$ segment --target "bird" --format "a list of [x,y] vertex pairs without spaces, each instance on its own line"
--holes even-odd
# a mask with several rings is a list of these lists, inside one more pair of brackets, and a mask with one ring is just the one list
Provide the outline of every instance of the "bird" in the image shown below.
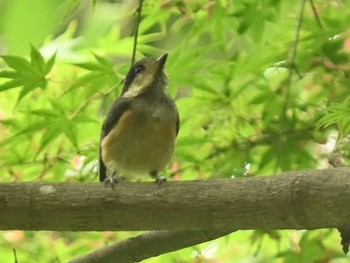
[[139,179],[146,175],[151,176],[159,185],[167,180],[160,173],[172,159],[175,148],[175,143],[179,130],[179,113],[176,105],[173,99],[168,95],[167,90],[169,80],[164,70],[164,67],[167,60],[168,54],[165,54],[157,59],[153,57],[146,57],[138,61],[132,65],[126,76],[121,94],[111,106],[103,123],[101,131],[99,151],[99,178],[100,182],[112,183],[112,186],[121,179],[131,180],[132,179]]

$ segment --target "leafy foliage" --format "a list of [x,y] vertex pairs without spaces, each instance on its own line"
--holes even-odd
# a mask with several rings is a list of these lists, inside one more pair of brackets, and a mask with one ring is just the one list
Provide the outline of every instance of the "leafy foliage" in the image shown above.
[[[169,53],[166,70],[170,78],[169,92],[176,100],[181,114],[181,125],[174,162],[165,173],[177,179],[188,179],[269,175],[281,171],[325,167],[329,154],[340,150],[346,159],[350,156],[347,137],[350,131],[349,106],[350,60],[350,41],[349,32],[350,4],[346,1],[283,1],[277,0],[211,1],[207,0],[185,1],[151,1],[144,1],[137,53],[138,58]],[[31,5],[17,0],[0,2],[0,111],[0,170],[2,181],[96,181],[96,164],[100,127],[107,110],[121,89],[121,83],[130,65],[133,42],[133,28],[135,7],[130,4],[99,1],[36,1]],[[338,232],[330,230],[301,232],[291,231],[247,231],[181,251],[164,255],[145,262],[176,262],[183,261],[204,262],[212,259],[221,262],[259,261],[265,262],[344,262],[348,260],[341,253]],[[60,233],[8,232],[0,236],[0,259],[13,260],[12,247],[16,248],[20,262],[28,262],[34,255],[43,262],[67,261],[107,242],[119,240],[127,237],[128,233]],[[42,10],[35,20],[32,16],[37,10]],[[305,4],[302,15],[301,4]],[[20,17],[21,23],[13,19]]]
[[324,126],[326,127],[330,125],[335,124],[336,125],[339,132],[340,137],[344,137],[350,134],[350,98],[347,98],[344,102],[340,103],[336,103],[328,107],[326,115],[319,120],[319,126]]
[[12,71],[5,70],[0,72],[0,78],[7,78],[11,79],[0,86],[0,92],[10,89],[18,87],[22,87],[18,100],[20,100],[29,93],[38,87],[45,88],[47,85],[46,75],[50,72],[55,61],[55,55],[53,55],[46,63],[40,53],[32,45],[30,56],[30,61],[18,56],[9,55],[5,55],[1,56],[4,61],[8,67],[12,68]]

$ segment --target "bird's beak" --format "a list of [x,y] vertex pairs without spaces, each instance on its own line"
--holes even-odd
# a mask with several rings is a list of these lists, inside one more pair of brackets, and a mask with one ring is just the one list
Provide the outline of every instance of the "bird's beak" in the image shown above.
[[167,53],[163,55],[157,59],[158,71],[161,71],[163,69],[167,59],[168,55]]

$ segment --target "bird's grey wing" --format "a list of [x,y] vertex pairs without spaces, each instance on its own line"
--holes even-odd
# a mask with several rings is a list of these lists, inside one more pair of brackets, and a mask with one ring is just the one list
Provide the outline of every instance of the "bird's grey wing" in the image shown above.
[[116,126],[119,120],[124,113],[131,108],[129,100],[125,98],[121,97],[114,102],[109,111],[105,119],[102,127],[100,140],[99,151],[99,164],[98,168],[99,172],[99,178],[100,182],[102,182],[106,179],[107,175],[107,170],[105,165],[102,159],[102,153],[101,144],[104,137],[108,135],[111,130]]

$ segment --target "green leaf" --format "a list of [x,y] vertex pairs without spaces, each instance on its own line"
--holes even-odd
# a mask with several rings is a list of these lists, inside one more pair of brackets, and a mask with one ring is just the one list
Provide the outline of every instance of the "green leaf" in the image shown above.
[[49,73],[51,70],[55,62],[56,56],[56,51],[53,56],[46,62],[45,67],[44,73],[45,75]]
[[337,125],[337,127],[340,133],[340,136],[343,137],[349,134],[350,134],[350,97],[349,97],[342,103],[336,103],[330,106],[327,110],[327,114],[318,121],[317,126],[319,130],[322,127],[326,128],[327,127],[331,125]]
[[18,98],[17,103],[25,96],[30,92],[38,87],[35,85],[27,84],[26,86],[25,84],[19,94]]
[[15,136],[27,134],[30,134],[35,133],[53,125],[54,123],[55,125],[55,121],[50,120],[43,120],[30,124],[25,128],[23,129],[18,133]]
[[0,57],[5,61],[5,62],[8,66],[15,70],[19,72],[34,72],[32,65],[25,59],[21,57],[10,55],[4,55]]
[[15,127],[13,128],[19,129],[21,126],[19,120],[16,118],[9,118],[1,120],[0,119],[0,123],[7,127]]
[[261,169],[261,170],[267,166],[273,165],[276,162],[275,153],[272,148],[268,148],[263,152],[261,154],[261,159],[259,163],[259,169]]
[[91,71],[98,71],[103,70],[103,67],[99,64],[92,62],[87,62],[83,63],[76,63],[75,65],[81,68]]
[[42,56],[38,50],[33,46],[31,46],[31,54],[30,52],[31,62],[32,66],[42,74],[44,74],[45,70],[45,62]]
[[325,250],[323,246],[320,238],[313,238],[311,237],[311,233],[309,231],[304,233],[301,239],[299,244],[300,250],[300,255],[302,256],[303,262],[318,262],[322,260],[324,258],[325,254]]
[[78,135],[77,126],[73,123],[71,123],[71,121],[67,119],[67,122],[63,123],[62,122],[63,127],[63,131],[69,140],[74,146],[77,150],[79,149],[78,142]]
[[113,73],[113,65],[106,59],[93,53],[93,54],[97,61],[97,62],[98,63],[94,62],[76,63],[75,65],[82,68],[92,71],[99,71],[107,73]]
[[50,99],[50,102],[51,106],[56,113],[57,111],[57,115],[63,117],[61,116],[66,116],[67,112],[67,110],[61,102],[54,99]]
[[10,89],[15,88],[22,86],[22,82],[19,80],[15,79],[4,83],[0,85],[0,92]]
[[94,53],[93,54],[94,56],[98,62],[102,65],[106,66],[108,68],[113,68],[113,65],[106,59],[105,58],[98,55]]
[[47,118],[57,117],[55,116],[57,116],[57,112],[55,110],[51,109],[41,109],[37,110],[29,111],[27,112],[29,113],[40,116]]
[[75,117],[72,121],[79,123],[97,123],[99,122],[95,119],[90,117],[91,116],[83,115],[79,115]]
[[6,82],[0,86],[0,92],[6,90],[13,88],[19,87],[23,87],[18,97],[17,103],[30,92],[39,87],[44,89],[47,85],[46,74],[50,71],[54,63],[55,59],[55,55],[52,56],[46,64],[42,56],[39,51],[32,46],[30,55],[31,63],[22,57],[14,56],[1,56],[7,65],[15,71],[4,70],[0,72],[0,78],[8,78],[13,80]]
[[55,138],[56,139],[61,133],[61,131],[62,130],[53,128],[51,129],[47,129],[43,134],[40,141],[40,146],[34,158],[35,160],[42,151],[48,144],[53,142]]
[[188,136],[186,137],[182,137],[178,139],[176,144],[177,148],[182,147],[187,147],[191,145],[203,145],[203,144],[208,142],[208,140],[207,138],[203,138],[196,136]]
[[0,78],[15,78],[19,77],[19,74],[17,72],[4,70],[5,71],[0,71]]

